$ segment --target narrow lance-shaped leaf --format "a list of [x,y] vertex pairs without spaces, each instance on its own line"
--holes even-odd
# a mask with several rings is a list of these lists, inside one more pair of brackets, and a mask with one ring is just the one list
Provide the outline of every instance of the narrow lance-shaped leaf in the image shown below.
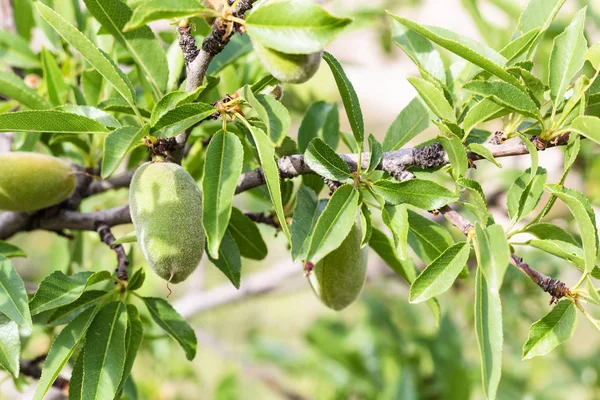
[[271,96],[252,93],[251,86],[245,85],[242,91],[242,95],[246,101],[250,104],[265,125],[267,135],[271,140],[275,146],[279,146],[286,136],[291,124],[291,118],[287,109],[278,101]]
[[239,139],[235,134],[219,131],[211,140],[206,153],[206,158],[202,183],[202,200],[203,204],[202,211],[202,221],[206,235],[208,251],[212,258],[219,259],[219,248],[228,225],[231,213],[232,203],[238,181],[242,171],[244,155],[244,149]]
[[197,102],[199,103],[184,104],[176,107],[170,110],[161,116],[152,127],[150,132],[152,136],[161,137],[172,137],[178,134],[210,116],[216,111],[214,107],[208,104]]
[[336,181],[343,181],[351,177],[352,177],[348,166],[335,151],[319,138],[315,138],[310,143],[305,152],[305,160],[309,167],[318,174],[326,178]]
[[428,264],[437,258],[448,248],[454,244],[454,240],[448,230],[439,224],[409,209],[408,214],[409,235],[408,236],[409,243],[411,248],[424,263]]
[[51,102],[55,107],[65,103],[67,92],[68,89],[61,71],[55,60],[55,58],[47,49],[43,48],[41,54],[44,82]]
[[207,252],[210,260],[231,282],[238,290],[240,286],[241,270],[241,258],[239,249],[231,234],[227,230],[222,238],[218,252],[218,258],[216,259],[212,257],[210,253]]
[[394,182],[387,180],[380,180],[374,184],[375,192],[384,197],[387,202],[396,205],[406,203],[422,209],[429,210],[438,209],[449,203],[456,201],[457,197],[454,193],[432,181],[419,179],[412,179],[401,182]]
[[585,115],[587,116],[578,116],[571,124],[570,129],[575,130],[576,132],[598,144],[600,144],[600,118],[593,116]]
[[163,96],[155,105],[152,110],[150,121],[150,125],[153,126],[157,123],[160,118],[168,112],[178,106],[191,103],[197,99],[200,94],[206,89],[206,86],[201,86],[190,92],[186,91],[173,91]]
[[194,331],[184,319],[173,308],[168,302],[163,299],[158,298],[144,297],[143,300],[153,320],[173,338],[178,342],[185,351],[187,360],[191,360],[195,357],[197,344],[197,340]]
[[409,77],[408,80],[418,92],[420,96],[430,109],[436,115],[441,119],[456,123],[456,117],[454,113],[454,110],[445,97],[442,90],[431,83],[423,79],[415,77]]
[[494,101],[502,106],[506,107],[528,117],[536,119],[540,119],[539,109],[530,97],[522,91],[511,84],[505,82],[493,81],[472,81],[463,86],[465,90],[485,97],[489,97]]
[[153,21],[164,19],[194,17],[207,9],[197,0],[151,0],[139,5],[133,12],[129,20],[123,29],[126,31],[134,30],[142,27],[146,24]]
[[408,218],[408,214],[406,205],[393,206],[386,203],[382,211],[382,219],[384,223],[388,228],[390,230],[398,257],[402,260],[406,260],[408,256],[408,251],[407,247],[409,227]]
[[38,11],[43,18],[72,46],[109,82],[114,86],[117,91],[129,104],[134,109],[136,109],[133,89],[128,79],[124,73],[82,33],[58,14],[50,8],[38,1],[35,4]]
[[457,179],[460,177],[465,175],[469,166],[466,152],[462,143],[461,139],[454,135],[450,136],[438,136],[438,140],[443,147],[447,154],[451,164],[453,176]]
[[19,375],[20,366],[19,361],[21,347],[20,342],[19,329],[17,323],[11,320],[0,312],[0,367],[3,367],[7,371],[16,379]]
[[296,204],[293,215],[293,219],[291,227],[291,251],[293,260],[301,259],[305,259],[308,244],[310,240],[310,234],[313,230],[319,215],[319,201],[314,191],[306,186],[301,186],[298,190],[296,197]]
[[268,252],[267,245],[266,245],[256,224],[245,215],[238,209],[233,206],[228,228],[228,231],[234,239],[238,247],[242,257],[258,260],[261,260],[265,258]]
[[318,219],[310,240],[306,256],[306,260],[315,264],[332,251],[339,247],[350,231],[356,220],[359,195],[358,191],[351,185],[343,185],[336,190]]
[[356,91],[347,76],[339,62],[328,52],[323,52],[323,58],[329,66],[332,72],[342,99],[347,116],[358,148],[358,152],[362,152],[364,144],[364,124],[362,112]]
[[331,15],[319,5],[314,3],[300,0],[283,0],[264,4],[250,11],[246,17],[245,27],[249,36],[263,46],[288,54],[307,54],[319,52],[337,36],[352,20],[348,18],[338,18]]
[[98,312],[87,333],[83,356],[83,367],[82,398],[92,400],[111,399],[115,397],[124,368],[125,362],[127,318],[126,305],[121,302],[111,302],[105,306]]
[[429,299],[442,293],[449,289],[464,267],[469,257],[470,247],[467,242],[460,242],[446,249],[443,253],[424,269],[411,286],[409,299],[411,303],[419,303]]
[[10,243],[3,241],[0,240],[0,255],[2,255],[7,258],[22,257],[27,257],[27,255],[23,250],[16,246]]
[[502,319],[502,310],[499,293],[491,288],[480,268],[477,270],[476,283],[475,316],[475,330],[480,353],[482,379],[484,392],[487,399],[495,399],[497,392],[501,376],[501,364],[503,342]]
[[545,185],[548,191],[560,199],[567,205],[574,217],[579,228],[583,246],[585,265],[585,272],[590,273],[595,265],[598,249],[598,236],[595,219],[595,214],[587,198],[581,193],[575,190],[566,188],[558,185]]
[[489,161],[495,165],[499,168],[503,167],[498,163],[494,157],[492,152],[488,148],[483,145],[476,143],[472,143],[468,145],[468,150],[476,154]]
[[73,354],[78,344],[82,341],[98,310],[94,308],[85,311],[66,326],[58,335],[52,344],[43,366],[41,377],[38,383],[34,396],[34,400],[42,400],[50,387]]
[[415,97],[398,115],[388,130],[382,145],[384,151],[391,151],[398,150],[429,126],[430,114],[429,110],[425,106],[419,97]]
[[131,17],[133,12],[126,3],[119,0],[84,0],[88,10],[109,33],[127,49],[149,82],[156,97],[160,97],[166,88],[168,76],[168,67],[165,52],[149,27],[143,26],[133,31],[123,32],[124,27]]
[[550,96],[556,108],[562,101],[569,85],[574,76],[580,71],[584,63],[584,57],[587,50],[587,41],[584,34],[584,26],[585,22],[586,8],[582,8],[576,15],[570,24],[563,33],[555,37],[552,51],[550,56],[549,71],[549,76]]
[[383,151],[382,146],[377,140],[374,135],[370,134],[368,139],[370,152],[369,165],[367,171],[368,172],[374,171],[377,167],[381,161],[383,156]]
[[475,223],[475,249],[479,266],[485,278],[490,290],[497,293],[501,287],[505,273],[509,264],[510,253],[508,243],[502,226],[496,224],[486,227],[482,227],[479,223]]
[[129,126],[121,127],[113,131],[106,136],[104,144],[104,155],[102,161],[101,177],[105,179],[111,176],[117,169],[126,156],[148,133],[149,129],[148,125],[144,125],[144,127],[140,128],[133,126]]
[[124,370],[118,387],[116,399],[120,398],[120,394],[122,393],[130,374],[138,351],[143,340],[143,326],[137,309],[134,305],[128,304],[127,307],[127,323],[126,344],[125,348],[126,350]]
[[260,161],[268,190],[283,232],[289,240],[290,236],[289,230],[284,214],[281,194],[280,179],[278,165],[275,159],[275,152],[269,139],[262,130],[249,124],[244,118],[242,121],[250,131],[258,150]]
[[495,75],[503,80],[516,86],[522,89],[522,86],[518,80],[504,69],[507,60],[501,55],[486,45],[442,28],[431,26],[424,26],[405,18],[391,14],[391,17],[406,27],[421,35],[461,57]]
[[11,261],[7,258],[0,254],[0,312],[4,314],[19,325],[31,329],[33,327],[29,308],[27,295],[23,281],[15,269]]
[[544,32],[550,25],[552,21],[566,0],[531,0],[519,18],[518,28],[520,32],[524,33],[534,29],[539,28],[541,32]]
[[547,354],[560,344],[571,338],[577,326],[577,315],[574,303],[571,300],[565,299],[558,302],[550,312],[531,326],[528,339],[523,348],[523,359],[529,359]]
[[468,135],[478,124],[497,118],[510,113],[510,110],[503,105],[491,99],[491,97],[486,97],[469,109],[463,121],[463,128]]
[[339,141],[339,113],[337,105],[320,101],[311,105],[303,118],[298,131],[298,150],[303,154],[312,139],[319,137],[332,148],[336,149]]
[[13,73],[11,72],[0,71],[0,94],[12,99],[13,99],[23,105],[34,110],[41,110],[50,108],[52,105],[35,91],[26,85],[23,80]]

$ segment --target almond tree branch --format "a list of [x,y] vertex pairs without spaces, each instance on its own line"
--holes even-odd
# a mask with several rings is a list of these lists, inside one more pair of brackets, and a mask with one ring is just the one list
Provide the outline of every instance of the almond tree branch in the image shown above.
[[[131,222],[127,205],[91,213],[81,213],[74,211],[72,207],[66,210],[61,207],[55,207],[30,214],[13,212],[7,212],[0,214],[0,240],[4,240],[19,232],[37,229],[43,229],[53,231],[65,229],[96,231],[97,224],[105,224],[110,227]],[[386,172],[397,179],[401,179],[407,167],[416,166],[423,168],[434,168],[448,163],[448,157],[439,144],[435,144],[421,148],[410,148],[384,153],[382,160],[377,168]],[[303,155],[293,155],[280,158],[278,164],[281,177],[290,179],[302,175],[316,173],[305,163]],[[490,144],[486,145],[494,157],[508,157],[528,154],[527,147],[516,137],[500,145]],[[104,181],[90,183],[84,194],[90,196],[113,188],[126,187],[129,183],[134,171],[128,171],[122,176],[117,176]],[[236,194],[258,187],[265,184],[265,180],[261,167],[245,173],[241,176],[236,189]],[[355,171],[357,166],[358,154],[339,154],[351,170]],[[568,133],[553,142],[537,148],[543,149],[567,144],[569,137]],[[369,153],[363,153],[362,161],[364,169],[368,166],[369,158]],[[479,155],[469,152],[468,156],[473,161],[481,159]]]
[[101,240],[108,245],[111,249],[115,251],[117,258],[117,269],[116,267],[117,278],[122,281],[128,281],[127,267],[129,263],[128,259],[123,246],[119,244],[115,245],[113,244],[116,240],[110,229],[108,225],[102,224],[97,226],[97,231]]

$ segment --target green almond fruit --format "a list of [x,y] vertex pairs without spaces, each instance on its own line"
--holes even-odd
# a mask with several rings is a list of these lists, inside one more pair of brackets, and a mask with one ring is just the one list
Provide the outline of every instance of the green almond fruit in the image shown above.
[[358,298],[365,283],[367,269],[368,247],[361,248],[362,237],[360,224],[356,223],[342,243],[338,248],[330,253],[315,265],[309,275],[309,281],[317,297],[328,307],[337,311],[344,309]]
[[178,283],[186,279],[197,267],[202,257],[205,244],[205,234],[201,223],[202,209],[202,199],[200,190],[191,175],[179,165],[173,163],[155,162],[143,164],[133,176],[129,196],[131,216],[141,249],[148,263],[160,277],[172,283]]
[[319,67],[321,59],[321,52],[309,54],[287,54],[262,46],[253,40],[253,46],[259,58],[267,71],[277,79],[282,82],[287,83],[303,83],[309,80],[317,71]]
[[0,210],[24,212],[29,212],[49,207],[60,203],[68,198],[76,187],[76,175],[70,164],[55,157],[31,152],[13,152],[0,154]]

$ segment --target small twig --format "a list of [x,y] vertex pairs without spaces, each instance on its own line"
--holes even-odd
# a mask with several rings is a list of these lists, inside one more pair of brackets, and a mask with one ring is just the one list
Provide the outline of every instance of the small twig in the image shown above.
[[279,222],[273,215],[265,213],[259,213],[245,212],[244,214],[250,219],[255,222],[258,223],[262,223],[273,227],[277,229],[278,229],[282,228]]
[[[43,354],[31,360],[22,360],[20,363],[20,374],[31,377],[35,379],[39,380],[41,376],[42,368],[38,365],[46,359],[47,355]],[[68,388],[69,384],[69,380],[60,376],[53,382],[52,386],[61,390],[64,391]]]
[[125,253],[123,246],[119,244],[115,245],[113,243],[116,239],[112,233],[109,226],[105,224],[99,224],[96,229],[99,235],[101,240],[108,245],[111,249],[115,251],[117,259],[117,269],[116,267],[117,278],[122,281],[128,281],[127,267],[129,262]]
[[559,280],[551,278],[532,268],[526,263],[524,262],[522,258],[514,254],[511,255],[510,263],[527,275],[530,279],[546,292],[552,296],[550,303],[551,304],[566,296],[571,294],[570,289],[564,283]]

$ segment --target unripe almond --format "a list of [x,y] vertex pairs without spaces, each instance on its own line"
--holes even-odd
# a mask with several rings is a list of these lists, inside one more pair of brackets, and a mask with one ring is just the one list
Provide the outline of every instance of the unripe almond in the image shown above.
[[355,301],[360,294],[365,282],[367,269],[368,247],[361,248],[362,237],[360,224],[356,223],[342,243],[338,248],[330,253],[315,265],[309,275],[309,281],[317,297],[329,308],[338,311],[343,309]]
[[205,243],[205,234],[201,223],[202,207],[201,192],[191,175],[179,165],[173,163],[156,162],[143,164],[135,173],[130,187],[130,212],[141,249],[148,263],[159,276],[173,283],[178,283],[186,279],[197,267],[202,257]]
[[31,152],[13,152],[0,154],[0,210],[25,212],[29,212],[49,207],[60,203],[68,198],[75,188],[76,184],[75,172],[69,164],[55,157]]
[[309,54],[286,54],[263,46],[253,41],[253,46],[259,58],[264,66],[270,74],[280,81],[286,83],[303,83],[309,80],[317,71],[319,67],[321,59],[321,52]]

